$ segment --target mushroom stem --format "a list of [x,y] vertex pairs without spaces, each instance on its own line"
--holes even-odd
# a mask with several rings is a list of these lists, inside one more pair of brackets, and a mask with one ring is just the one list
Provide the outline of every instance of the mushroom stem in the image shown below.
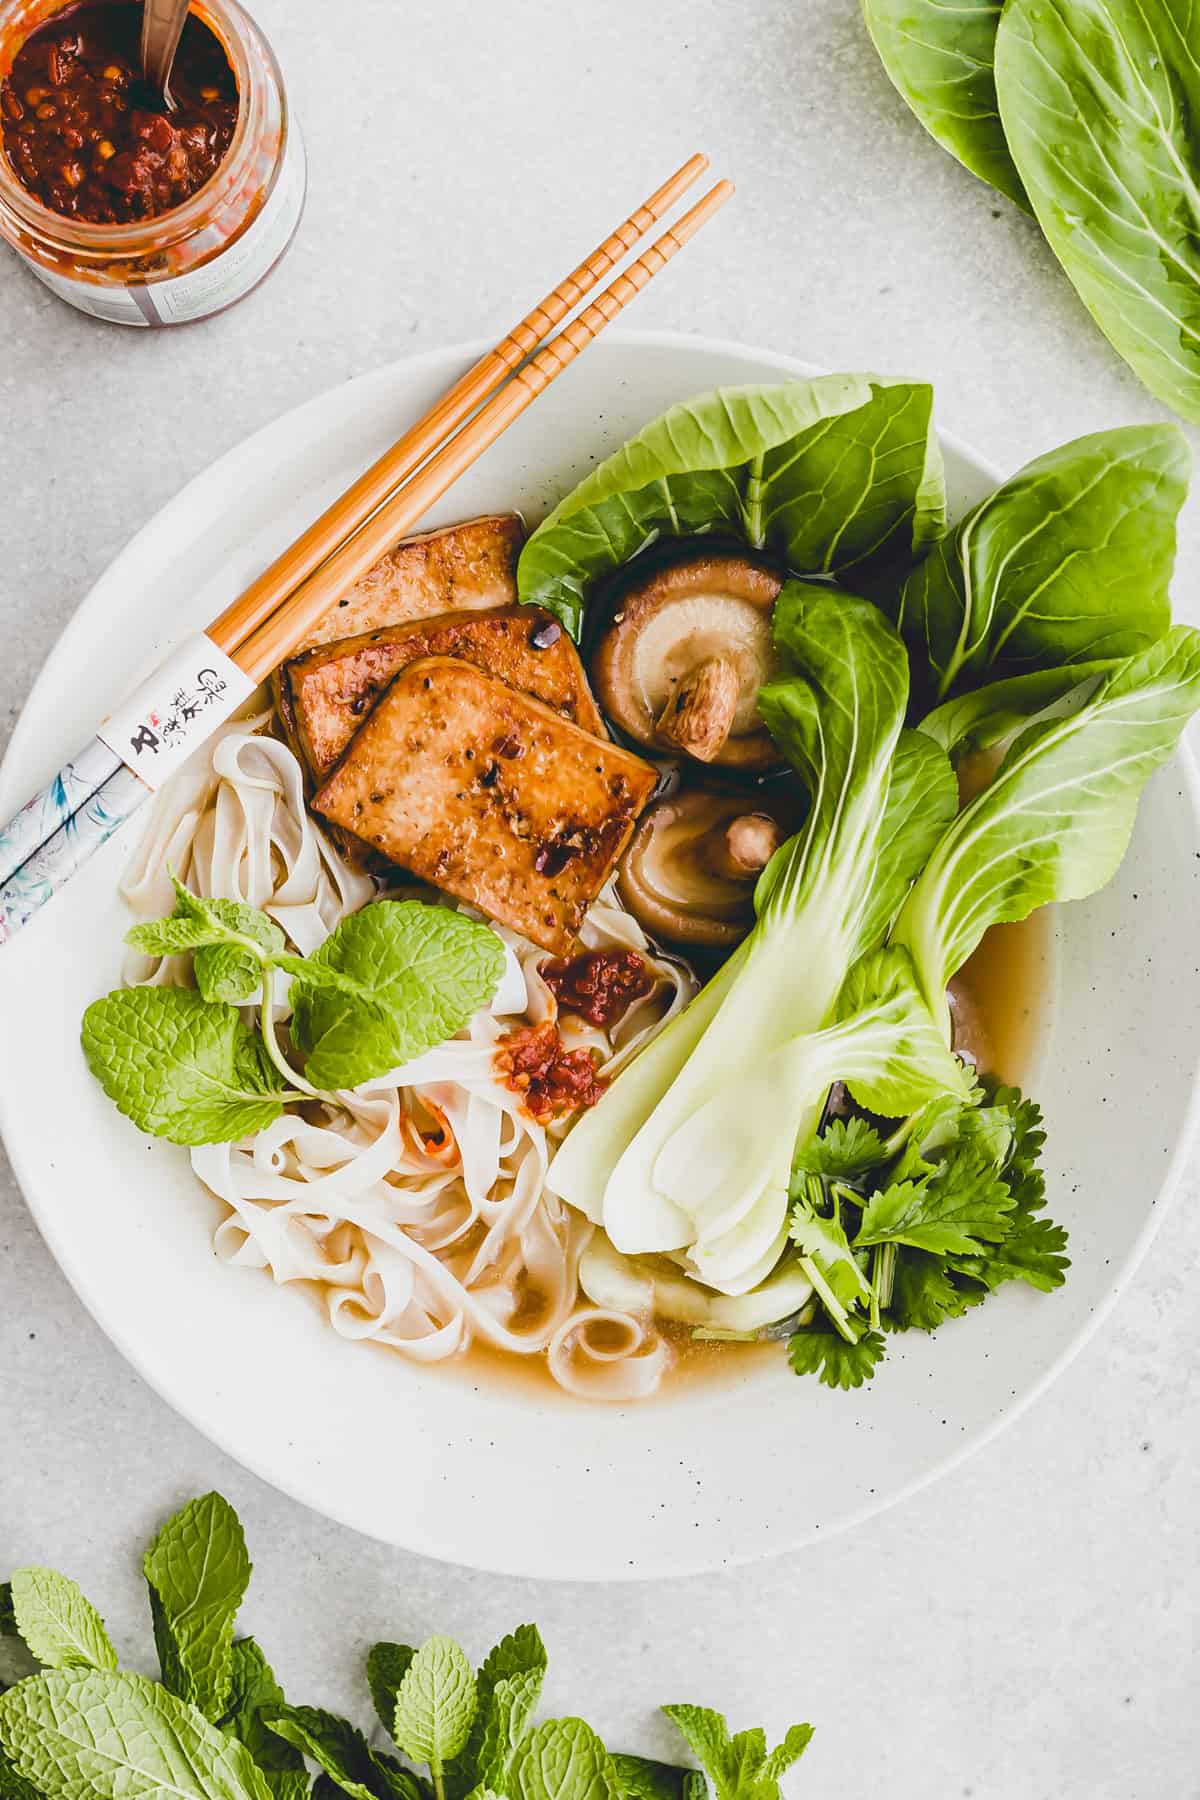
[[767,864],[783,839],[776,819],[762,813],[747,813],[722,824],[711,825],[695,842],[696,861],[712,874],[726,880],[744,882],[758,875]]
[[725,745],[733,725],[739,695],[740,679],[736,664],[729,657],[717,655],[703,660],[680,679],[656,722],[658,734],[697,760],[711,762]]

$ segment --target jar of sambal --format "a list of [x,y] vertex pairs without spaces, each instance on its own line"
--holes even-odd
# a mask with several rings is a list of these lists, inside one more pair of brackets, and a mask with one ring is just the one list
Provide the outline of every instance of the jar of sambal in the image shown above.
[[141,5],[129,0],[0,0],[0,232],[44,284],[70,304],[100,319],[140,326],[165,326],[206,317],[233,304],[264,278],[290,245],[303,207],[306,177],[304,150],[272,51],[256,24],[234,0],[193,0],[171,76],[169,106],[143,86],[140,69]]

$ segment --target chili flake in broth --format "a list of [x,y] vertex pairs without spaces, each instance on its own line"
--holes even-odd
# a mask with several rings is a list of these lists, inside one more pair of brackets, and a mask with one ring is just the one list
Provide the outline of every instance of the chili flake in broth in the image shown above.
[[545,984],[556,997],[560,1010],[574,1013],[599,1027],[610,1026],[620,1019],[632,1004],[652,992],[654,979],[643,958],[632,950],[590,950],[569,959],[552,959],[539,965],[539,972]]
[[565,1050],[554,1022],[546,1021],[537,1026],[520,1028],[497,1040],[494,1063],[509,1088],[520,1095],[526,1111],[541,1125],[572,1111],[585,1109],[597,1104],[608,1084],[598,1073],[594,1055],[586,1049]]

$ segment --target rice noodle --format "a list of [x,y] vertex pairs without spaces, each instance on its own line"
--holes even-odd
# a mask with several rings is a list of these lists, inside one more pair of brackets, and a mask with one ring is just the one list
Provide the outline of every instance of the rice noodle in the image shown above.
[[[269,1271],[276,1283],[314,1283],[332,1328],[345,1338],[384,1344],[419,1362],[443,1361],[479,1342],[522,1356],[544,1355],[553,1380],[572,1394],[607,1400],[640,1399],[658,1387],[670,1350],[650,1319],[594,1306],[579,1289],[579,1263],[594,1228],[545,1189],[546,1168],[571,1119],[538,1125],[494,1070],[494,1044],[510,1028],[557,1018],[557,1002],[538,971],[546,953],[505,927],[494,926],[509,951],[509,967],[494,1001],[454,1039],[384,1077],[291,1114],[240,1142],[192,1149],[193,1170],[224,1208],[212,1240],[218,1257],[231,1265]],[[346,864],[306,811],[303,772],[289,747],[267,732],[273,715],[264,711],[231,722],[163,789],[121,890],[138,919],[160,917],[174,905],[168,866],[197,893],[247,902],[270,913],[302,954],[313,951],[342,919],[374,898],[375,883]],[[684,968],[655,954],[610,887],[588,913],[582,935],[586,947],[636,949],[655,977],[654,988],[608,1030],[566,1013],[558,1023],[565,1046],[596,1051],[603,1073],[612,1074],[691,997],[695,985]],[[188,980],[187,959],[131,956],[125,971],[129,982]]]

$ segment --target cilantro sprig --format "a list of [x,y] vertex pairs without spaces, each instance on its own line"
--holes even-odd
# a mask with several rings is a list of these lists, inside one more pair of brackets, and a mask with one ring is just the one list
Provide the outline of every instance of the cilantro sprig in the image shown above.
[[664,1706],[704,1771],[610,1751],[582,1718],[534,1720],[548,1659],[536,1626],[521,1625],[492,1650],[476,1671],[456,1641],[437,1635],[416,1648],[392,1641],[375,1644],[366,1657],[367,1680],[389,1748],[346,1719],[315,1706],[289,1705],[260,1645],[233,1632],[252,1569],[237,1515],[217,1493],[193,1500],[163,1526],[144,1558],[162,1681],[124,1671],[97,1611],[67,1577],[49,1569],[22,1569],[0,1588],[0,1629],[23,1638],[36,1670],[0,1694],[0,1800],[119,1800],[130,1794],[168,1793],[180,1800],[536,1800],[781,1800],[779,1779],[806,1749],[813,1732],[808,1724],[793,1725],[773,1750],[759,1728],[732,1733],[721,1714],[695,1705]]
[[[83,1016],[82,1045],[89,1066],[111,1101],[143,1131],[187,1145],[236,1140],[273,1122],[287,1105],[373,1080],[454,1036],[494,994],[504,968],[504,947],[492,928],[440,905],[382,900],[344,919],[313,956],[293,955],[281,927],[266,914],[243,903],[195,896],[172,874],[177,903],[170,917],[132,927],[125,941],[151,957],[191,955],[195,988],[156,986],[119,990],[93,1003]],[[289,977],[292,1013],[286,1046],[276,1021],[279,977]],[[258,1006],[254,1023],[248,1024],[239,1008]]]
[[792,1171],[790,1235],[814,1292],[813,1317],[787,1341],[789,1361],[796,1372],[814,1374],[827,1386],[852,1390],[870,1380],[886,1351],[885,1333],[933,1329],[973,1308],[1007,1281],[1019,1280],[1045,1291],[1061,1286],[1068,1266],[1066,1231],[1042,1216],[1046,1188],[1039,1161],[1044,1142],[1039,1108],[1014,1088],[977,1086],[967,1102],[943,1096],[885,1136],[865,1118],[835,1119],[799,1151]]

